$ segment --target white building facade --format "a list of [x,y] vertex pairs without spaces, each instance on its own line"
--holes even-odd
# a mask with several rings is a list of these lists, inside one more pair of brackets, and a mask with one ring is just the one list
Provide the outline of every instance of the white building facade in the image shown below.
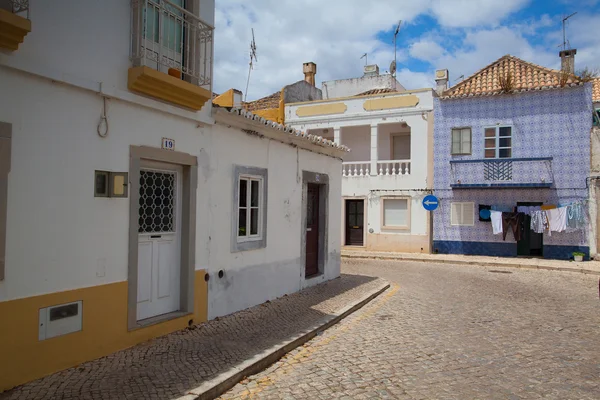
[[[324,83],[322,88],[325,98],[326,84],[337,92],[356,95],[309,102],[285,104],[285,124],[333,140],[352,149],[344,159],[342,170],[341,242],[344,248],[378,251],[418,252],[427,253],[431,251],[431,221],[429,212],[425,211],[421,204],[424,197],[431,192],[433,181],[433,89],[425,89],[408,91],[401,89],[397,91],[387,86],[382,87],[376,76],[366,75],[362,78]],[[384,82],[391,80],[386,76]]]
[[[0,3],[0,93],[0,316],[6,329],[0,329],[0,392],[14,386],[205,320],[228,314],[339,276],[340,270],[340,208],[342,147],[272,124],[235,108],[211,108],[214,1],[134,1],[110,0],[99,2],[32,0]],[[25,8],[10,8],[18,3]]]

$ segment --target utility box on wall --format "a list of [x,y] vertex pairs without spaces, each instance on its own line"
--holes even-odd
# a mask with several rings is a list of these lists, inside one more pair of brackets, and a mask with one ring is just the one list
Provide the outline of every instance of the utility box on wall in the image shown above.
[[82,300],[77,302],[69,303],[43,308],[39,310],[39,340],[43,340],[83,330],[82,329]]

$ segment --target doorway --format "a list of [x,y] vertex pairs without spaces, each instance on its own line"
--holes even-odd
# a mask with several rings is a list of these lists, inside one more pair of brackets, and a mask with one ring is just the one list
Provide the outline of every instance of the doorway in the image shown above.
[[364,200],[351,200],[349,199],[345,201],[345,245],[350,246],[364,246]]
[[306,246],[305,277],[309,277],[318,274],[319,270],[319,197],[320,185],[312,183],[307,183],[307,199],[306,222]]
[[[534,232],[530,229],[531,221],[531,217],[528,215],[524,215],[524,227],[521,241],[517,241],[517,256],[528,257],[543,257],[543,234]],[[540,206],[544,203],[536,202],[519,202],[516,206]]]
[[180,278],[181,232],[181,183],[182,167],[172,164],[153,162],[145,162],[140,171],[139,197],[138,260],[137,321],[180,310],[180,290],[181,282]]

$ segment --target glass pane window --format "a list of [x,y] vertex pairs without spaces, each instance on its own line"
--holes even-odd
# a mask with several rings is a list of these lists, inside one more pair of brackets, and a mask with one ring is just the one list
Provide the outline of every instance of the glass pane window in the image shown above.
[[452,131],[452,143],[451,154],[456,155],[467,154],[471,154],[471,128],[453,128]]
[[238,220],[238,237],[243,238],[248,238],[260,236],[261,194],[262,182],[260,178],[246,177],[240,177],[239,182]]
[[485,139],[484,158],[512,158],[512,127],[508,126],[498,126],[500,127],[488,128],[485,129]]

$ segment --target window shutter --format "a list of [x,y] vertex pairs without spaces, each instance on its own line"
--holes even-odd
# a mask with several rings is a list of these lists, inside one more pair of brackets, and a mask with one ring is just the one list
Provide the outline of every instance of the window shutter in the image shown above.
[[384,226],[408,226],[408,199],[384,199]]
[[474,226],[474,203],[470,202],[464,203],[460,203],[456,202],[451,204],[451,226]]

